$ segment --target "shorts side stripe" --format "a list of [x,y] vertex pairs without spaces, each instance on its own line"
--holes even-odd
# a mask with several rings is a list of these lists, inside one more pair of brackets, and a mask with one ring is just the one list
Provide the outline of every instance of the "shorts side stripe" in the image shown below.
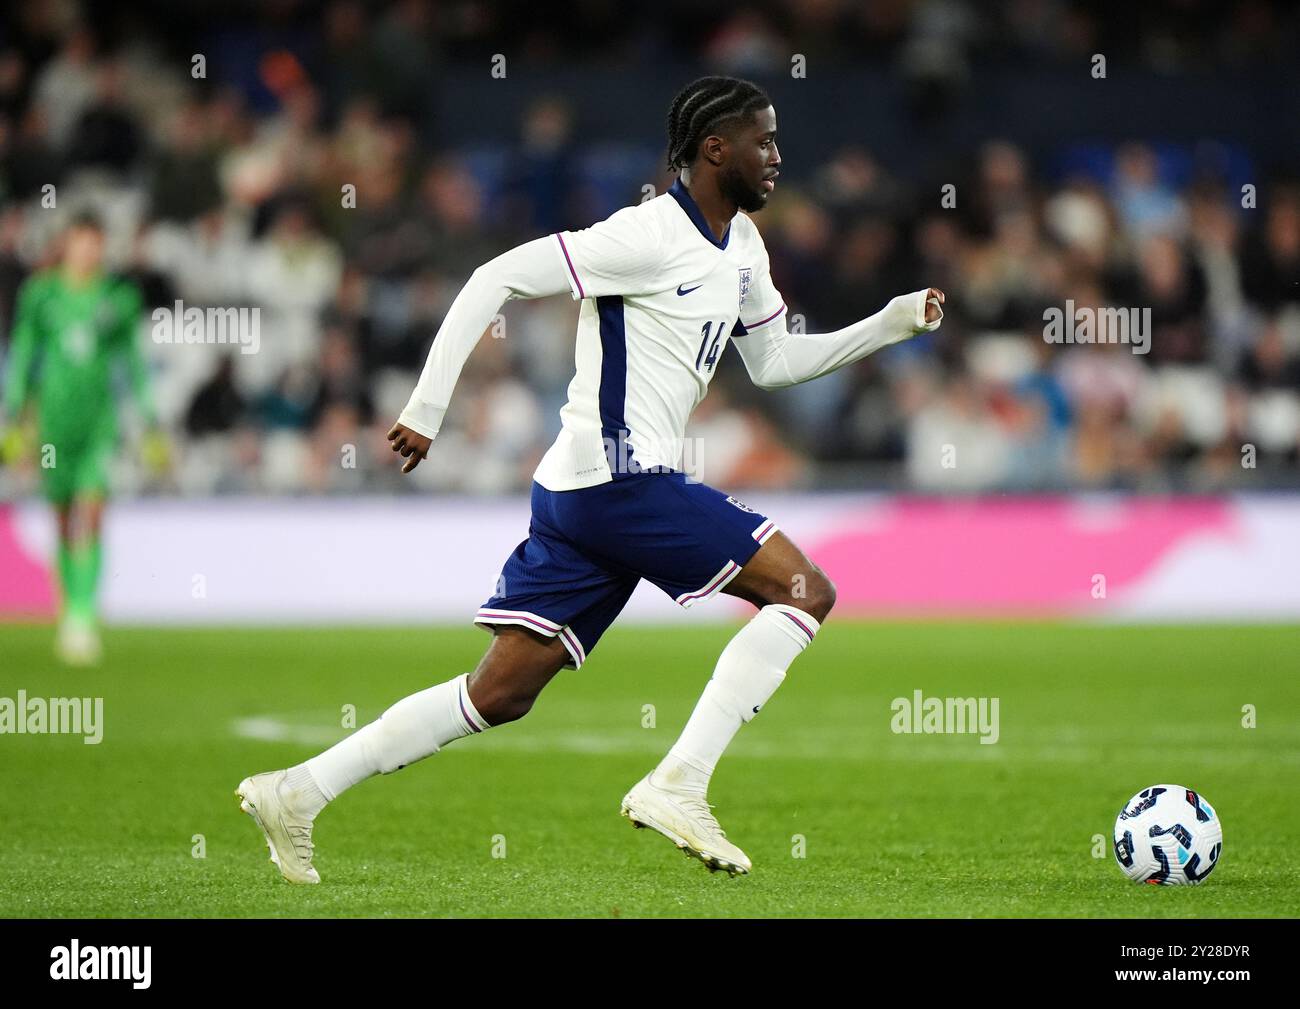
[[553,637],[561,631],[561,625],[532,613],[525,611],[504,610],[485,608],[481,608],[477,611],[475,623],[485,623],[518,624],[532,627]]
[[559,638],[569,652],[575,663],[575,670],[581,667],[586,659],[585,651],[575,633],[566,625],[559,634]]
[[719,591],[741,571],[741,566],[730,560],[703,588],[691,593],[686,593],[677,597],[675,601],[684,608],[688,608],[696,602],[709,598]]
[[586,659],[585,650],[576,635],[568,625],[562,626],[532,613],[520,611],[480,608],[473,623],[485,625],[512,625],[525,626],[552,637],[558,637],[575,662],[575,669],[580,667]]

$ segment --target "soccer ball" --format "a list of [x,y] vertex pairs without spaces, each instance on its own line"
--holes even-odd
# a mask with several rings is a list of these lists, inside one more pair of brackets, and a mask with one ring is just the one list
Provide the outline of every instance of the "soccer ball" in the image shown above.
[[1165,784],[1146,788],[1133,797],[1120,813],[1114,826],[1114,854],[1121,869],[1132,881],[1163,885],[1199,884],[1210,874],[1222,853],[1222,826],[1212,806],[1199,793],[1179,785]]

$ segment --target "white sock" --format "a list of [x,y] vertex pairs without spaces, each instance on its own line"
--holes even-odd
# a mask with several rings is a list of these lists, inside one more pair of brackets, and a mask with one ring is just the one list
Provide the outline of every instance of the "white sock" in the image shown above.
[[469,674],[465,673],[447,681],[399,700],[374,721],[364,726],[326,751],[289,770],[289,783],[299,788],[309,806],[316,805],[312,815],[348,788],[376,774],[391,773],[432,754],[451,741],[490,727],[474,707],[468,695],[467,684]]
[[717,762],[742,724],[751,721],[784,679],[791,663],[810,643],[821,625],[806,612],[785,604],[765,605],[730,641],[719,658],[715,670],[680,737],[654,772],[654,784],[704,796]]

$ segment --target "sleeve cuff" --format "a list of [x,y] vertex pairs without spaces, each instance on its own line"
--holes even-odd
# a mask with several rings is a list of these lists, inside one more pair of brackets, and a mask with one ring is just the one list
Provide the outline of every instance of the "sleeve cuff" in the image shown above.
[[445,412],[445,408],[439,408],[429,404],[410,402],[398,417],[397,423],[427,438],[434,439],[439,432]]

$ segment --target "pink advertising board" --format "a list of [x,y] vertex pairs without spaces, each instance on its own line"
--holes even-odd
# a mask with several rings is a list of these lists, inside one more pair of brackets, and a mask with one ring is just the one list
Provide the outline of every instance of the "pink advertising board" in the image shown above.
[[[1130,620],[1290,620],[1300,618],[1300,497],[1160,498],[913,499],[859,494],[801,495],[746,494],[745,502],[768,515],[827,572],[837,585],[839,617],[1067,617]],[[106,525],[104,603],[107,620],[125,623],[387,623],[416,612],[433,622],[468,621],[493,588],[502,561],[527,532],[526,499],[431,498],[142,500],[112,504]],[[53,520],[43,504],[0,504],[0,619],[51,619],[58,590],[52,575]],[[732,619],[750,611],[748,605],[722,596],[687,612],[644,582],[626,608],[625,619],[637,621]],[[428,532],[418,546],[394,547],[389,533],[398,519],[409,529],[413,521]],[[389,602],[395,594],[408,601],[408,613],[397,615]]]

